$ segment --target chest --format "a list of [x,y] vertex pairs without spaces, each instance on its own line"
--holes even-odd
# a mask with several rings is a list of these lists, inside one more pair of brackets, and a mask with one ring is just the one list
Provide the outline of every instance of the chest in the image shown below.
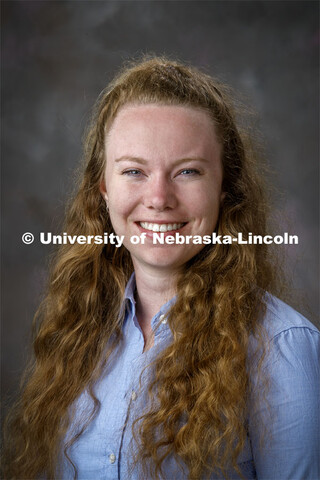
[[[170,337],[168,330],[164,329],[155,336],[155,346],[143,355],[144,341],[142,332],[130,326],[127,331],[120,349],[115,352],[105,373],[96,386],[95,394],[100,405],[97,413],[84,431],[68,450],[68,455],[76,467],[79,480],[138,480],[142,478],[137,467],[132,468],[132,461],[135,450],[132,434],[132,423],[148,405],[148,396],[146,390],[140,384],[140,376],[144,380],[145,368],[151,361],[154,355],[168,344]],[[93,401],[89,394],[84,392],[76,402],[74,423],[69,433],[69,438],[80,430],[83,425],[84,419],[90,416],[93,406]],[[173,458],[167,458],[164,464],[165,479],[175,480],[186,479],[188,474],[185,470],[181,470]],[[255,478],[249,439],[239,461],[243,466],[245,478],[251,479]],[[71,464],[64,457],[62,461],[63,479],[72,479],[75,474]],[[234,475],[230,478],[241,478]]]

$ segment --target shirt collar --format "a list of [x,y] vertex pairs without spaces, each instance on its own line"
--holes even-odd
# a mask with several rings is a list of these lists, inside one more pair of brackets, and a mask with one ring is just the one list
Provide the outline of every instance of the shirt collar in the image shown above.
[[133,272],[126,286],[124,296],[124,301],[129,300],[134,306],[135,302],[134,295],[136,286],[135,275],[135,273]]
[[[165,317],[169,310],[176,300],[176,296],[174,296],[160,308],[159,312],[152,318],[151,325],[154,330],[156,335],[167,326],[166,318]],[[134,319],[135,319],[135,306],[136,302],[134,297],[136,286],[135,273],[133,272],[127,284],[125,289],[124,300],[125,308],[128,309]],[[162,326],[164,328],[156,328],[160,321]]]

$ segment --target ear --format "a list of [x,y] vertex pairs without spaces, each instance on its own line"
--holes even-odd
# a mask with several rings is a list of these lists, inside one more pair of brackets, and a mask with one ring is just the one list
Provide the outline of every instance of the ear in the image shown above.
[[102,196],[106,202],[107,204],[108,202],[108,195],[106,189],[105,179],[103,178],[100,183],[99,189]]
[[222,203],[226,195],[226,192],[221,192],[220,199],[220,203]]

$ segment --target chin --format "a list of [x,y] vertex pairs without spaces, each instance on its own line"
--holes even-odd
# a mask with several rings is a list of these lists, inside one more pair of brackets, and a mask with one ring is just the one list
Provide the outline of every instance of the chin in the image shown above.
[[174,270],[182,268],[185,263],[193,256],[187,257],[178,257],[178,256],[163,252],[153,252],[153,254],[136,257],[136,259],[139,263],[143,263],[152,267],[162,269],[172,269]]

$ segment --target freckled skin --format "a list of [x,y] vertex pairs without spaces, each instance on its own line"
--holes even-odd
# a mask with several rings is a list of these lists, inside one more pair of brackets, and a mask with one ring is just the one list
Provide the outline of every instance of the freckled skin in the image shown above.
[[216,225],[222,196],[222,180],[221,147],[217,140],[213,124],[206,112],[189,107],[152,105],[129,105],[122,108],[115,119],[107,135],[106,142],[106,167],[104,179],[101,185],[101,193],[108,202],[110,215],[115,232],[119,235],[125,235],[124,245],[130,251],[135,268],[139,266],[147,266],[156,271],[160,269],[173,273],[202,249],[204,245],[167,245],[153,244],[149,233],[144,244],[133,245],[130,241],[131,236],[140,234],[144,231],[139,222],[162,223],[186,223],[178,232],[184,235],[207,235],[212,233]]

